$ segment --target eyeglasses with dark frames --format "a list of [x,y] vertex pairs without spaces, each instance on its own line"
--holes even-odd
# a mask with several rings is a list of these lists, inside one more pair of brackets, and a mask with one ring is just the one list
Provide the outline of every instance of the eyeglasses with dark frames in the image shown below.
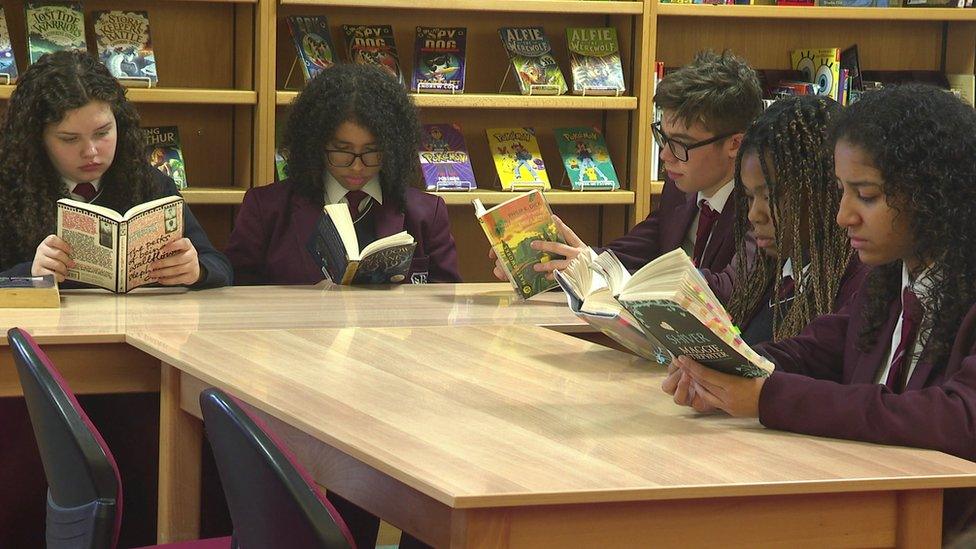
[[660,120],[652,124],[651,128],[654,139],[658,146],[662,148],[668,146],[675,157],[680,161],[687,162],[689,157],[688,155],[690,150],[714,143],[723,139],[730,137],[739,132],[732,132],[715,136],[701,141],[690,144],[686,144],[668,137],[663,131]]
[[325,149],[326,157],[330,166],[342,168],[350,167],[358,157],[365,167],[376,167],[381,165],[382,157],[382,151],[368,151],[361,153],[354,153],[350,151],[330,149]]

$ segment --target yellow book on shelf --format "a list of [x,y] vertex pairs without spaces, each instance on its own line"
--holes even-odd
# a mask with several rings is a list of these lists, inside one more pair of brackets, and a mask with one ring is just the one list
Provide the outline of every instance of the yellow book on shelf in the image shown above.
[[530,127],[512,127],[508,128],[486,128],[487,137],[502,190],[550,189],[551,186],[541,154],[534,129]]

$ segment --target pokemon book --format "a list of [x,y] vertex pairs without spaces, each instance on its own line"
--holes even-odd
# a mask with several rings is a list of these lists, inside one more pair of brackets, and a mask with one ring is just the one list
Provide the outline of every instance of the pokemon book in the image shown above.
[[619,188],[619,181],[609,155],[605,141],[601,133],[593,127],[574,127],[570,128],[555,128],[554,133],[567,175],[574,190],[615,190]]
[[450,190],[472,190],[477,188],[472,168],[460,127],[455,124],[424,124],[421,136],[421,149],[419,153],[421,166],[427,191]]
[[551,187],[535,134],[535,129],[528,127],[518,127],[514,128],[486,128],[487,138],[501,186],[503,190],[547,189]]

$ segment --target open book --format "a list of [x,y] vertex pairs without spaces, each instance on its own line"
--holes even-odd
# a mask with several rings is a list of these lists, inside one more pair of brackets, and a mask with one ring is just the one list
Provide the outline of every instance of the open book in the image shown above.
[[413,237],[405,231],[376,240],[360,250],[355,228],[346,203],[327,205],[307,245],[309,251],[320,266],[323,274],[338,284],[378,284],[399,283],[405,280],[409,272],[416,243]]
[[184,200],[179,195],[172,195],[138,205],[121,214],[109,208],[69,199],[60,199],[57,204],[57,235],[72,247],[76,266],[68,271],[67,279],[94,285],[120,294],[151,282],[148,275],[152,263],[164,257],[160,249],[168,243],[183,237],[183,221]]
[[[610,250],[595,257],[580,254],[567,268],[556,273],[557,280],[569,296],[570,306],[580,317],[641,356],[661,361],[662,349],[672,356],[685,355],[709,367],[726,373],[750,377],[764,377],[773,371],[773,364],[750,348],[740,337],[728,314],[683,250],[677,249],[659,257],[631,275]],[[638,351],[632,348],[640,343],[634,334],[641,331],[646,340]],[[605,330],[606,326],[617,326],[618,330]]]

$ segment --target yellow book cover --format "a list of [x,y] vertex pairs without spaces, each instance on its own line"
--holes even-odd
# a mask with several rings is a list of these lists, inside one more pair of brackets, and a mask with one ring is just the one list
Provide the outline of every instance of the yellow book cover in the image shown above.
[[513,128],[486,128],[487,138],[501,186],[503,190],[542,189],[550,189],[551,185],[541,155],[534,128],[529,127],[517,127]]
[[840,48],[814,48],[812,49],[801,49],[791,51],[791,67],[803,73],[805,81],[815,84],[816,94],[828,96],[839,102],[840,56]]

